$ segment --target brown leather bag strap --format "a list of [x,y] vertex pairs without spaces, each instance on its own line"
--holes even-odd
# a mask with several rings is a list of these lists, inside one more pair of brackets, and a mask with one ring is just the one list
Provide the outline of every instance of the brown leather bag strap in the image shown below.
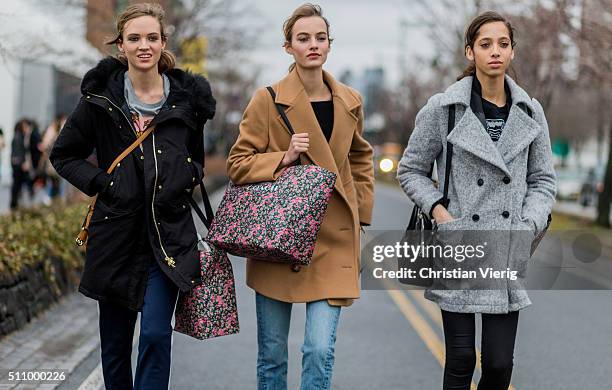
[[[127,156],[147,138],[154,130],[155,126],[151,126],[146,129],[144,133],[139,137],[127,148],[118,156],[114,160],[109,167],[106,172],[107,174],[111,174],[118,164]],[[76,241],[77,246],[82,246],[86,243],[88,236],[88,228],[92,218],[95,205],[98,195],[93,198],[92,202],[88,208],[88,212],[84,220],[80,231],[75,241]]]
[[137,147],[143,142],[146,137],[151,134],[155,127],[156,126],[152,126],[147,128],[143,134],[139,137],[114,160],[107,170],[107,173],[110,174],[119,163]]

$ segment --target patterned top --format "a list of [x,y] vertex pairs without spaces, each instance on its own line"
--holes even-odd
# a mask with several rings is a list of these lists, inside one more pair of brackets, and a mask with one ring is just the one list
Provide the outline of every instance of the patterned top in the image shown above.
[[153,118],[160,110],[166,101],[170,88],[170,83],[166,75],[162,75],[163,81],[164,95],[160,101],[151,104],[142,102],[137,96],[134,90],[133,85],[128,76],[128,72],[125,72],[124,79],[124,95],[132,116],[132,120],[134,124],[138,137],[142,135],[148,125]]

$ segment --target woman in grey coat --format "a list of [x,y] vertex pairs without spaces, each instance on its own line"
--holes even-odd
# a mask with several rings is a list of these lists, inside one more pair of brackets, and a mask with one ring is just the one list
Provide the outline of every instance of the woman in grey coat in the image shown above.
[[[556,183],[552,160],[548,127],[542,106],[505,74],[514,56],[513,30],[509,22],[498,13],[486,12],[475,18],[465,31],[465,52],[472,65],[443,93],[433,96],[417,115],[415,127],[399,165],[397,177],[403,189],[414,203],[435,219],[439,232],[454,231],[531,231],[534,236],[546,228],[556,192]],[[442,312],[446,345],[446,359],[443,389],[469,389],[475,366],[475,313],[482,313],[482,374],[478,389],[507,389],[511,379],[514,346],[518,321],[518,311],[531,303],[525,291],[509,280],[500,289],[437,289],[435,284],[424,295],[439,305]],[[447,204],[442,203],[443,194],[428,175],[432,163],[436,161],[439,182],[443,184],[447,143],[454,145]],[[521,256],[509,251],[508,266],[524,275],[530,253]],[[447,124],[451,105],[456,115],[454,129],[448,134]]]

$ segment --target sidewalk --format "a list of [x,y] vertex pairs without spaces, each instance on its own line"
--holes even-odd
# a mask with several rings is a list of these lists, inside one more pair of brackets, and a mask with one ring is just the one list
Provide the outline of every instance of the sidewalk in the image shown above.
[[[66,389],[99,390],[103,383],[99,361],[99,339],[97,302],[75,292],[61,300],[47,311],[20,330],[0,339],[0,390],[19,389],[29,390]],[[8,371],[27,370],[59,370],[64,371],[67,379],[63,383],[33,384],[8,384]],[[210,199],[213,205],[217,205],[222,198],[224,181],[219,178],[218,183],[207,183]],[[8,189],[0,186],[0,202],[6,201],[0,208],[0,213],[8,211]],[[205,229],[194,212],[194,220],[199,231]],[[135,337],[139,331],[137,326]],[[90,366],[94,367],[81,367],[85,365]]]
[[[591,221],[595,221],[597,214],[597,209],[593,206],[589,206],[585,207],[575,202],[563,201],[557,201],[553,207],[553,211],[558,213],[563,214],[574,217]],[[612,216],[610,219],[612,224]]]
[[59,384],[9,384],[8,377],[8,371],[25,370],[62,370],[67,377],[99,344],[97,320],[97,306],[96,302],[79,294],[73,294],[66,297],[24,328],[5,337],[0,340],[0,390],[17,389],[55,389]]
[[[39,189],[36,191],[33,199],[30,199],[29,195],[24,187],[21,194],[21,201],[20,206],[27,207],[35,204],[44,203],[46,195],[46,188]],[[0,184],[0,215],[9,211],[10,201],[10,193],[11,189],[10,185]]]

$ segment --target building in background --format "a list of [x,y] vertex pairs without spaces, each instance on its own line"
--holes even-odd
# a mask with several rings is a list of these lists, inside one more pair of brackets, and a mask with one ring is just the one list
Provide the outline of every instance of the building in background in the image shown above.
[[[115,35],[115,28],[116,16],[129,5],[139,3],[152,2],[145,0],[87,0],[86,11],[86,32],[85,36],[88,41],[101,52],[105,54],[111,54],[114,49],[103,43]],[[157,0],[153,2],[161,4],[166,13],[166,21],[167,25],[172,25],[174,0]]]
[[[0,97],[3,103],[0,107],[0,126],[4,129],[6,142],[10,145],[12,139],[15,122],[20,118],[25,117],[35,120],[43,131],[57,114],[71,112],[80,97],[80,80],[85,71],[95,64],[101,56],[99,51],[89,44],[84,37],[84,28],[79,29],[79,20],[83,21],[84,13],[82,8],[46,4],[42,5],[32,0],[23,0],[6,7],[0,17],[0,86]],[[10,151],[5,151],[2,162],[2,183],[7,184],[10,180]],[[73,25],[65,21],[74,21]]]

